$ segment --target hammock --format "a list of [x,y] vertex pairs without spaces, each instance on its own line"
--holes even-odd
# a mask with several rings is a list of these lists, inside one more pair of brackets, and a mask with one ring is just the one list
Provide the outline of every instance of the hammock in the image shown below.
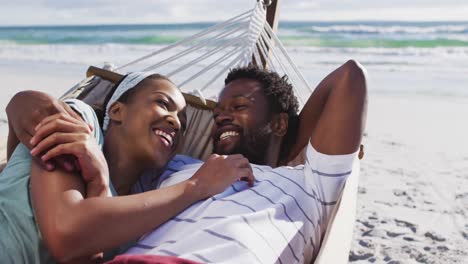
[[[313,264],[344,263],[348,263],[348,256],[350,249],[356,213],[356,206],[359,172],[359,163],[356,163],[352,174],[348,178],[340,198],[331,215],[322,245],[316,258]],[[187,127],[185,136],[185,140],[178,152],[190,156],[204,160],[212,153],[212,143],[210,134],[206,128],[213,126],[212,109],[215,107],[216,103],[210,100],[204,101],[197,97],[190,94],[184,93],[184,96],[187,102]],[[89,77],[70,90],[63,98],[77,98],[82,100],[93,106],[98,111],[104,109],[104,98],[110,94],[115,85],[125,76],[117,73],[94,67],[90,67],[87,73]]]
[[[65,93],[63,98],[78,98],[93,106],[98,111],[103,111],[105,102],[115,86],[125,75],[118,72],[145,71],[154,71],[165,75],[172,79],[184,93],[187,104],[187,117],[188,123],[184,143],[178,152],[204,160],[211,154],[212,144],[210,135],[206,128],[213,125],[212,111],[214,107],[217,94],[224,85],[223,81],[229,69],[238,66],[246,66],[252,63],[287,76],[292,84],[301,106],[305,103],[312,90],[267,21],[266,4],[258,0],[254,8],[224,22],[220,23],[190,37],[181,40],[121,66],[115,67],[108,65],[103,69],[92,67],[88,69],[87,78]],[[355,218],[359,168],[355,167],[348,179],[339,202],[335,208],[330,220],[321,248],[314,263],[322,264],[327,263],[348,263],[348,259]]]

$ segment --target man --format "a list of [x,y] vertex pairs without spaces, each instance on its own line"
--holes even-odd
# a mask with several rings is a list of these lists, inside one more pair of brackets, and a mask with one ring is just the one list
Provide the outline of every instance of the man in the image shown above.
[[[202,262],[263,263],[273,263],[310,262],[317,253],[326,228],[330,213],[338,198],[346,178],[351,172],[361,140],[366,118],[366,102],[367,94],[364,71],[356,61],[348,61],[324,79],[313,93],[300,113],[297,132],[287,136],[289,121],[297,118],[297,102],[287,81],[273,73],[264,72],[255,68],[244,68],[233,70],[228,76],[214,113],[215,123],[213,129],[214,151],[219,154],[242,154],[251,161],[256,180],[254,187],[250,188],[242,181],[234,184],[224,192],[209,199],[195,204],[142,239],[127,253],[138,254],[171,255]],[[159,187],[169,186],[189,177],[199,168],[199,163],[175,167],[179,172],[165,174],[159,181]],[[286,163],[302,152],[306,164],[294,167],[277,166]],[[171,162],[168,169],[173,171],[176,162]],[[282,143],[286,135],[288,144]]]

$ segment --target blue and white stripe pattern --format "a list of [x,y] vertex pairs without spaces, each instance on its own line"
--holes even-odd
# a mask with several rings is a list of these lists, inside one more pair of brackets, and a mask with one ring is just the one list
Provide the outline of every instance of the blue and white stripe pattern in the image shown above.
[[[249,188],[245,182],[236,182],[222,193],[193,205],[154,231],[146,235],[132,248],[125,253],[134,254],[170,255],[207,263],[299,263],[310,262],[317,253],[332,210],[338,199],[346,179],[353,171],[358,173],[356,158],[356,154],[330,156],[319,153],[309,145],[306,149],[306,161],[304,166],[271,168],[267,166],[252,165],[256,179],[253,189]],[[172,170],[181,171],[168,173],[159,180],[161,187],[169,186],[189,178],[197,171],[201,164],[178,164],[176,160],[167,166]],[[175,160],[183,158],[179,156]]]

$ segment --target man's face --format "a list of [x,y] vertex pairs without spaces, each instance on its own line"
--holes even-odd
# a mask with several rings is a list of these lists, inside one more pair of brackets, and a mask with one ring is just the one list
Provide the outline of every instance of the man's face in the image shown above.
[[271,132],[269,124],[268,102],[266,97],[259,82],[251,79],[239,79],[231,82],[225,86],[220,96],[218,104],[214,111],[214,115],[215,123],[212,129],[212,136],[214,144],[214,153],[226,155],[233,154],[242,154],[253,163],[263,163]]

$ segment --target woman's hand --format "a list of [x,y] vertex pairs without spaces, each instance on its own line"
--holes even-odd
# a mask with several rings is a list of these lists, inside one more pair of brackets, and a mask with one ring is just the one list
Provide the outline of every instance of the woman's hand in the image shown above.
[[248,160],[240,154],[227,156],[223,155],[212,154],[209,158],[190,179],[198,187],[198,194],[201,199],[207,198],[224,191],[227,187],[236,181],[240,180],[247,181],[249,186],[252,187],[255,180],[252,169]]
[[74,165],[81,173],[82,177],[87,184],[87,197],[103,194],[102,193],[107,191],[109,180],[109,173],[107,163],[101,149],[92,135],[92,131],[87,123],[72,117],[66,114],[56,114],[43,119],[36,128],[36,133],[31,140],[31,144],[35,147],[31,151],[32,156],[38,156],[44,163],[57,157],[67,155],[71,155],[76,159]]

